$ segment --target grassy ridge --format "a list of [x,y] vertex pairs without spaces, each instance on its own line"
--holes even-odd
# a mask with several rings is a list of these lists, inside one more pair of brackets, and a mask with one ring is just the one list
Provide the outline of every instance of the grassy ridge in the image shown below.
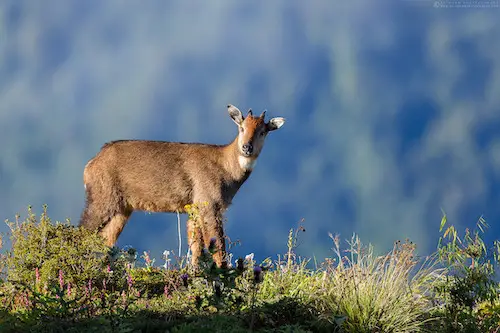
[[86,230],[73,227],[66,223],[52,223],[45,209],[38,218],[29,210],[27,220],[10,222],[12,247],[0,260],[0,332],[197,332],[246,332],[250,331],[299,332],[500,332],[500,289],[494,273],[499,262],[500,242],[486,246],[481,237],[486,225],[484,220],[479,220],[477,232],[466,231],[463,237],[443,218],[440,230],[442,234],[436,253],[424,259],[415,255],[415,243],[395,241],[393,249],[384,255],[376,255],[370,245],[364,246],[356,235],[344,247],[337,236],[330,235],[334,246],[333,256],[310,270],[306,260],[296,257],[294,250],[301,228],[289,231],[288,252],[274,260],[268,259],[261,263],[254,262],[252,255],[239,259],[226,270],[217,269],[211,260],[212,246],[205,250],[201,267],[195,270],[187,264],[185,258],[174,258],[166,251],[163,266],[157,267],[146,252],[140,257],[134,249],[107,249],[100,237]]

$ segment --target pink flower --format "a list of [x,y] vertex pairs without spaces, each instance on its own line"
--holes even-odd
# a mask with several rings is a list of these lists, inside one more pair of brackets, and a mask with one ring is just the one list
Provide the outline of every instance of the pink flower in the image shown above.
[[129,274],[131,273],[127,273],[127,279],[128,287],[131,288],[133,284],[133,280],[131,275]]
[[122,295],[121,293],[122,299],[122,306],[124,306],[124,308],[127,304],[127,297],[125,291],[122,291]]
[[168,287],[166,284],[164,287],[164,296],[168,297],[169,295]]
[[87,285],[85,285],[85,293],[88,298],[91,294],[92,290],[92,284],[91,280],[89,280]]
[[146,264],[147,265],[149,266],[151,262],[151,260],[148,252],[144,251],[144,256],[143,256],[145,260]]
[[59,280],[60,290],[63,290],[64,286],[64,279],[62,270],[59,270]]
[[28,293],[23,293],[23,299],[26,307],[30,307],[31,305],[31,301],[29,299]]

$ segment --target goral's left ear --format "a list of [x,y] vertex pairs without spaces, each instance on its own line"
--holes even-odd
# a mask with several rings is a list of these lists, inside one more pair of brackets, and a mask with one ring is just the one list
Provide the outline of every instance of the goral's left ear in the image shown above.
[[281,117],[276,117],[271,119],[270,119],[266,126],[268,131],[271,131],[279,129],[285,122],[285,118]]
[[238,108],[233,105],[230,104],[226,107],[228,108],[228,112],[233,121],[239,126],[243,123],[244,119],[244,118],[241,112]]

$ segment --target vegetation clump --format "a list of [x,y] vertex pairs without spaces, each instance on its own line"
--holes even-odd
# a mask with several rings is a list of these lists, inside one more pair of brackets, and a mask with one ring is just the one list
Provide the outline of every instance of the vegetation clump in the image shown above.
[[157,265],[146,251],[140,256],[134,248],[107,248],[100,236],[85,229],[49,220],[46,207],[38,218],[29,208],[27,220],[10,222],[11,249],[0,256],[0,332],[212,332],[465,332],[500,332],[500,310],[499,283],[495,279],[499,260],[500,246],[498,241],[489,247],[481,240],[486,223],[480,218],[477,231],[466,231],[463,237],[443,218],[440,231],[442,235],[436,253],[421,259],[416,253],[416,246],[408,240],[395,242],[392,251],[378,256],[371,245],[363,245],[358,236],[353,236],[344,249],[338,236],[329,235],[333,242],[332,257],[317,265],[296,255],[297,239],[305,229],[301,226],[290,231],[286,252],[275,260],[255,261],[252,254],[234,261],[226,268],[217,268],[212,258],[217,248],[211,244],[202,252],[200,267],[192,268],[186,258],[174,258],[173,252],[164,251],[162,265]]

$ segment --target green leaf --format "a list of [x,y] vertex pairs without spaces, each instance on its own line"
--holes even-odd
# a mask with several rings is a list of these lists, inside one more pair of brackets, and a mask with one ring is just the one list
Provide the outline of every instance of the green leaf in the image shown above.
[[442,231],[444,227],[447,222],[447,217],[445,213],[444,212],[443,210],[442,213],[443,211],[443,215],[442,217],[439,231],[441,232]]

